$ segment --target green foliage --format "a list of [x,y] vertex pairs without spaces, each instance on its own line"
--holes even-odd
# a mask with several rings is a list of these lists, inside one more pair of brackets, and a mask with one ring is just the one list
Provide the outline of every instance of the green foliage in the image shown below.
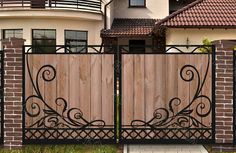
[[91,152],[94,153],[117,153],[117,148],[113,146],[106,145],[102,145],[97,147]]
[[234,46],[234,51],[236,51],[236,46]]
[[42,146],[36,145],[29,145],[22,148],[23,149],[10,150],[4,149],[0,149],[0,153],[117,153],[118,149],[118,147],[113,145],[46,145]]
[[199,51],[202,53],[211,53],[212,52],[212,48],[211,47],[207,47],[212,45],[212,43],[208,38],[204,38],[202,41],[202,42],[205,47],[199,48]]

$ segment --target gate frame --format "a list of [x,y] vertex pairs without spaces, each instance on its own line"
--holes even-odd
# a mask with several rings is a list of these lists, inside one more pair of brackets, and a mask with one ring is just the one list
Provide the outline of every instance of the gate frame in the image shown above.
[[[215,116],[215,91],[216,67],[216,49],[215,45],[167,45],[164,47],[168,47],[179,50],[178,49],[178,47],[184,47],[188,48],[189,47],[195,47],[195,49],[193,49],[193,52],[187,53],[180,50],[176,53],[167,53],[167,49],[165,53],[122,53],[122,47],[129,47],[129,45],[119,45],[118,52],[119,57],[120,61],[119,86],[119,93],[121,93],[119,97],[120,97],[119,102],[120,107],[119,108],[119,136],[119,143],[122,144],[215,144],[215,139],[216,141],[215,134],[215,130],[216,126],[215,121],[216,123]],[[186,55],[187,54],[191,55],[198,54],[211,54],[212,60],[210,64],[212,67],[212,71],[210,72],[212,76],[212,81],[211,79],[212,85],[212,89],[211,102],[212,100],[211,117],[212,122],[211,125],[211,132],[212,130],[211,136],[212,138],[208,140],[197,140],[180,139],[182,140],[176,139],[155,139],[157,140],[151,139],[134,139],[122,139],[122,110],[122,81],[122,55],[125,55],[123,54],[127,54],[132,55],[132,54],[151,55],[158,55],[163,54],[161,55],[170,54],[182,54]],[[196,53],[195,51],[199,48],[208,48],[206,47],[211,47],[212,51],[212,53]],[[145,47],[152,47],[154,46],[150,46],[146,45]],[[194,128],[197,129],[199,128]]]
[[[71,52],[67,49],[68,45],[63,45],[43,46],[23,45],[23,52],[22,57],[23,63],[22,69],[23,91],[22,99],[23,98],[22,106],[23,104],[22,118],[23,116],[22,123],[22,144],[117,144],[117,115],[117,91],[117,86],[115,82],[117,82],[117,74],[116,72],[118,64],[117,64],[116,55],[115,53],[106,52],[108,53],[103,53],[96,49],[97,47],[101,47],[100,45],[89,45],[85,46],[88,48],[92,48],[97,53],[88,53],[90,52],[82,53],[75,53]],[[112,127],[113,125],[114,134],[113,139],[102,139],[98,140],[88,139],[82,140],[84,139],[32,139],[26,139],[26,130],[25,119],[26,121],[25,112],[26,114],[25,109],[26,100],[25,90],[26,81],[25,83],[26,65],[25,67],[26,62],[26,58],[27,54],[32,54],[37,55],[35,54],[42,55],[61,55],[65,54],[70,55],[105,55],[113,55],[114,59],[114,69],[113,73],[114,77],[114,98],[113,100],[114,104],[113,108],[114,110],[114,121]],[[28,48],[26,51],[27,47],[31,49],[31,51],[33,47],[56,47],[55,53],[30,53]],[[115,49],[116,52],[117,48],[112,46],[111,50],[112,49]],[[64,52],[56,52],[59,50],[63,50],[64,48]],[[46,130],[49,128],[42,128]],[[106,47],[107,46],[102,46],[102,47]]]

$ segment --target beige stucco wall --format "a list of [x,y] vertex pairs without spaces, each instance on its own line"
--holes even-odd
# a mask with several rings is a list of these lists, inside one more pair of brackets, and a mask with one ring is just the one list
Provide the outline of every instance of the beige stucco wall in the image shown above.
[[167,45],[187,45],[187,38],[189,40],[189,44],[188,45],[201,45],[204,38],[208,38],[210,41],[227,39],[234,40],[236,40],[236,29],[181,29],[173,28],[167,30],[166,41],[167,39]]
[[88,31],[88,44],[91,45],[99,45],[101,44],[100,31],[103,27],[103,21],[91,20],[68,19],[64,18],[66,19],[59,18],[61,19],[51,18],[13,18],[9,19],[0,19],[0,28],[2,33],[2,29],[23,29],[23,38],[26,39],[25,45],[31,45],[32,39],[32,29],[56,29],[56,35],[57,45],[63,45],[64,43],[64,30],[79,30]]
[[115,0],[114,3],[114,11],[115,9],[114,16],[116,18],[156,18],[160,19],[166,17],[169,13],[169,1],[167,0],[146,0],[146,8],[129,8],[129,0]]

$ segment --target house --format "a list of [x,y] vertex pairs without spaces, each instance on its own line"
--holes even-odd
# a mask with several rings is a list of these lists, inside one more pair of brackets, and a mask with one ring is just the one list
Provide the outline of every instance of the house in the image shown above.
[[235,0],[219,0],[221,1],[213,0],[198,0],[180,9],[169,16],[163,19],[159,22],[156,25],[154,32],[157,36],[160,29],[164,29],[165,33],[166,41],[165,39],[167,45],[174,45],[178,44],[185,45],[197,45],[202,44],[203,39],[207,38],[211,41],[224,40],[230,40],[235,43],[234,41],[236,37],[236,16],[235,18],[236,11]]
[[[95,0],[79,1],[75,0],[70,1],[64,0],[14,0],[15,1],[2,0],[0,3],[0,26],[2,39],[10,37],[24,38],[26,40],[25,45],[32,45],[93,45],[110,44],[109,42],[120,45],[136,45],[134,44],[151,45],[154,43],[154,38],[152,35],[152,30],[156,22],[160,19],[164,18],[181,7],[189,3],[194,0],[177,1],[173,0],[163,0],[156,2],[156,0],[106,0]],[[43,51],[48,51],[55,50],[54,48],[44,48]],[[78,48],[73,51],[79,51]]]

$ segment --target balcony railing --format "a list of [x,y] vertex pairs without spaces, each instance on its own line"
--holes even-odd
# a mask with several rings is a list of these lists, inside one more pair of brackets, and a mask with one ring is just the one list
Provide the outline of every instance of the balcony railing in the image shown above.
[[96,12],[101,12],[101,0],[0,0],[1,9],[2,8],[41,8],[41,9],[44,8],[63,9],[73,9],[81,11]]

